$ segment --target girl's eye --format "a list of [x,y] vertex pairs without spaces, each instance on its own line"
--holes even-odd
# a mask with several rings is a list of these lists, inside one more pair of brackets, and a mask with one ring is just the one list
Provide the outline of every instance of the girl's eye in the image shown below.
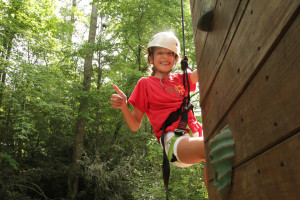
[[161,52],[157,52],[158,55],[165,55],[163,54],[170,56],[174,55],[174,53],[172,52],[165,53]]

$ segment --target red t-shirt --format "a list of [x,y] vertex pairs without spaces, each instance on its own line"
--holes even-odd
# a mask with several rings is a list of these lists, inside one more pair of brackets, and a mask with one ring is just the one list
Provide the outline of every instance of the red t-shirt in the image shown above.
[[[160,130],[164,122],[168,117],[170,113],[177,110],[181,106],[184,97],[188,91],[185,91],[183,84],[183,74],[172,74],[169,78],[165,78],[161,80],[159,78],[152,76],[145,78],[141,78],[138,82],[136,86],[129,99],[129,101],[132,105],[132,106],[136,107],[144,113],[146,114],[150,122],[154,129],[153,131],[159,142],[159,140],[162,131]],[[188,114],[188,123],[189,127],[193,133],[198,132],[201,137],[202,135],[202,128],[193,114],[194,113],[190,110]],[[180,119],[170,126],[166,128],[166,132],[169,131],[174,131],[178,126]],[[195,91],[196,87],[196,84],[192,84],[189,77],[190,91]],[[190,72],[188,75],[190,76]]]

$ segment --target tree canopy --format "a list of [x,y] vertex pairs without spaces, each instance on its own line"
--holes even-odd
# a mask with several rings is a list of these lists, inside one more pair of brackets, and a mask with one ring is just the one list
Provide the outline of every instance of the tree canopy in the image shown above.
[[[141,129],[136,133],[131,132],[127,127],[120,111],[111,108],[109,99],[114,92],[112,85],[116,84],[129,97],[137,81],[141,78],[149,75],[145,47],[152,36],[157,32],[171,30],[182,40],[181,12],[180,1],[162,0],[96,0],[92,1],[38,0],[1,0],[0,5],[0,165],[0,196],[6,199],[117,199],[161,199],[165,197],[161,172],[162,154],[161,147],[157,142],[148,119],[144,117]],[[207,193],[202,178],[203,164],[198,164],[186,169],[171,168],[171,199],[207,199]],[[184,0],[186,54],[192,68],[196,69],[193,35],[189,2]],[[73,171],[76,145],[82,145],[77,160],[78,169]],[[77,192],[69,188],[76,183],[70,177],[77,177]],[[199,98],[196,92],[193,99],[197,105]],[[81,141],[75,136],[82,130]],[[96,15],[91,14],[94,8]],[[202,116],[196,116],[200,121]]]

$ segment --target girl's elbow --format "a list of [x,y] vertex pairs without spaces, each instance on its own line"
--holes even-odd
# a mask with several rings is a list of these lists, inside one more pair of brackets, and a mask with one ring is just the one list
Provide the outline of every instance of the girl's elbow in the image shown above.
[[137,126],[130,127],[131,131],[136,132],[139,130],[140,126],[141,125],[135,125]]
[[139,126],[138,128],[134,127],[129,129],[131,129],[131,131],[136,132],[139,130]]

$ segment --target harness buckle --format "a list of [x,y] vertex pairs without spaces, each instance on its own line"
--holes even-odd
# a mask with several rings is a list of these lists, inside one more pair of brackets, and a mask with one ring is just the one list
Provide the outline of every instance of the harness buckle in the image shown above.
[[185,130],[181,129],[175,129],[174,131],[175,135],[179,136],[183,136],[185,134]]
[[185,112],[190,110],[193,109],[194,105],[193,107],[193,103],[192,105],[189,101],[187,105],[186,103],[183,107],[183,111],[185,111]]
[[189,101],[187,107],[188,111],[189,110],[193,109],[194,105],[193,107],[193,103],[192,105]]

